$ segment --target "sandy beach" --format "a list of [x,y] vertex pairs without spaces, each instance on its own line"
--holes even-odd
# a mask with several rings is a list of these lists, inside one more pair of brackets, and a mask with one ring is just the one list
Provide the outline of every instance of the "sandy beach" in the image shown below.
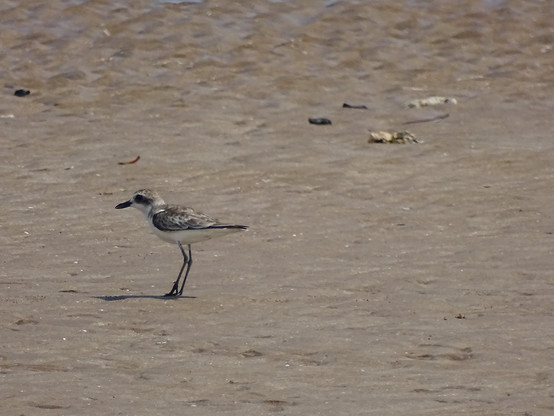
[[[0,414],[5,415],[214,415],[545,416],[554,414],[554,148],[552,119],[554,111],[554,9],[548,1],[263,1],[243,2],[65,1],[7,1],[0,4],[2,99],[0,103],[2,199],[0,290]],[[194,262],[182,298],[164,299],[182,264],[180,249],[153,236],[139,211],[113,209],[140,188],[155,188],[167,202],[190,206],[223,221],[250,226],[248,231],[193,245]],[[369,143],[370,131],[410,131],[418,143]],[[409,102],[436,96],[456,99],[439,105],[410,108]],[[332,124],[309,124],[309,118],[327,118]]]

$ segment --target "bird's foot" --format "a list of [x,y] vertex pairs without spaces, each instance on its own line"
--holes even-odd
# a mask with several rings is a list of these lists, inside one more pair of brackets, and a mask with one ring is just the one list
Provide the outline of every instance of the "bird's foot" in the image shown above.
[[179,296],[179,293],[171,291],[172,292],[167,293],[162,296],[166,297],[174,297]]
[[179,291],[178,290],[178,281],[176,281],[170,291],[163,296],[166,297],[172,297],[180,295]]

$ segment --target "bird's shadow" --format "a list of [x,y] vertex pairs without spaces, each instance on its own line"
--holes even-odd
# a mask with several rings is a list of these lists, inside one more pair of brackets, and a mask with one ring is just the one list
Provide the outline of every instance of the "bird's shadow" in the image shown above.
[[119,301],[129,299],[147,299],[168,300],[175,300],[184,298],[189,299],[196,299],[196,296],[186,296],[180,295],[180,296],[148,295],[118,295],[114,296],[95,296],[95,298],[100,299],[106,301]]

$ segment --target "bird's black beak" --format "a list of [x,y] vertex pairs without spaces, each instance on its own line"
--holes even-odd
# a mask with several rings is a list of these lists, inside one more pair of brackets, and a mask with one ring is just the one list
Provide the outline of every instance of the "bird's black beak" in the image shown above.
[[131,200],[129,200],[127,201],[119,204],[114,208],[119,209],[121,209],[126,208],[131,206],[132,204]]

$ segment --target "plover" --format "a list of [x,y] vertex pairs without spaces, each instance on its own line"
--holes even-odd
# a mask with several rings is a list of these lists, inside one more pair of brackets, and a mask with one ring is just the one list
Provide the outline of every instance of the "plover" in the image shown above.
[[[182,295],[184,286],[192,264],[191,244],[247,229],[247,226],[222,223],[204,214],[187,207],[166,204],[162,198],[154,191],[147,189],[143,189],[135,192],[130,200],[119,204],[114,208],[121,209],[133,206],[143,212],[153,232],[164,241],[177,244],[181,250],[184,260],[177,279],[174,283],[171,290],[163,296],[173,296]],[[179,282],[185,266],[187,267],[180,289]],[[188,255],[184,252],[183,245],[188,245]]]

